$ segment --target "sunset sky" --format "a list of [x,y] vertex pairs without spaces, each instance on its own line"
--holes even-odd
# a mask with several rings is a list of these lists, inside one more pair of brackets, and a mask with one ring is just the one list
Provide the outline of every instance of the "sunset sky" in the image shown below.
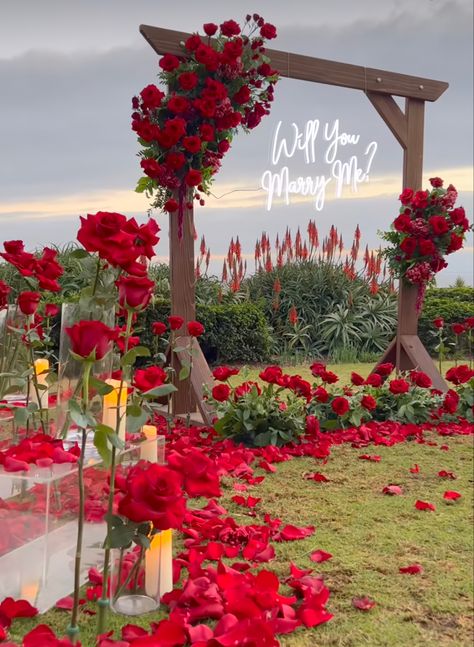
[[[188,31],[200,30],[202,23],[233,18],[241,22],[246,12],[259,12],[279,29],[273,48],[448,81],[451,86],[437,102],[426,104],[424,178],[439,175],[459,188],[460,200],[472,221],[473,196],[472,0],[294,0],[290,2],[259,2],[248,7],[236,2],[212,1],[168,3],[157,0],[2,0],[0,8],[0,77],[1,99],[0,142],[0,218],[2,239],[24,238],[29,249],[49,242],[64,243],[74,239],[79,214],[109,209],[146,219],[147,199],[133,192],[140,171],[136,154],[138,146],[130,127],[131,97],[157,78],[157,56],[137,31],[141,23]],[[401,188],[402,155],[400,147],[362,92],[284,79],[277,85],[272,113],[251,135],[241,134],[235,139],[204,208],[196,210],[197,234],[204,234],[215,258],[213,269],[218,272],[231,236],[239,235],[244,249],[252,259],[255,240],[264,229],[273,238],[287,227],[304,229],[310,217],[315,220],[322,236],[334,223],[349,244],[357,222],[361,226],[364,244],[378,248],[377,230],[387,228],[397,211],[397,198]],[[279,201],[266,211],[266,194],[260,185],[265,170],[279,171],[286,164],[290,177],[329,175],[329,164],[323,159],[330,143],[324,139],[324,125],[331,129],[338,118],[340,131],[358,137],[358,143],[339,147],[335,157],[345,163],[355,154],[359,167],[370,176],[354,194],[348,186],[336,200],[334,180],[328,185],[324,208],[318,212],[310,198],[297,197],[288,205]],[[291,142],[292,122],[302,131],[309,120],[320,120],[314,158],[307,163],[301,150],[272,166],[271,149],[276,126],[281,122],[280,134]],[[471,236],[465,249],[449,258],[449,268],[439,275],[438,284],[447,286],[459,276],[473,284],[473,244]],[[158,251],[159,259],[167,256],[166,216],[157,213],[156,217],[163,231]],[[370,142],[378,142],[368,170],[371,148],[366,152]]]

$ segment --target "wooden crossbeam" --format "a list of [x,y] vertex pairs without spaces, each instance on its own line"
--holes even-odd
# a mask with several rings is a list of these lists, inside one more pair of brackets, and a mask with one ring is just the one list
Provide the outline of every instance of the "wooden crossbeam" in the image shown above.
[[[271,65],[284,77],[355,89],[359,90],[419,99],[426,101],[436,101],[448,87],[448,83],[419,77],[313,57],[278,50],[266,49],[266,55],[271,59]],[[181,46],[191,34],[147,25],[140,25],[140,32],[151,46],[158,54],[171,53],[177,55],[183,55],[183,50]]]

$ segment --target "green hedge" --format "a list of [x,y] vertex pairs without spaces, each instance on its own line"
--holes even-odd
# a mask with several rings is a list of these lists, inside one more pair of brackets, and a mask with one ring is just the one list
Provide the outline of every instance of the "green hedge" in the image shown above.
[[[196,317],[204,326],[206,331],[200,340],[202,349],[209,363],[244,362],[262,362],[269,359],[271,343],[270,330],[262,310],[258,305],[248,302],[237,304],[211,305],[213,306],[197,304]],[[170,314],[170,306],[166,302],[148,308],[139,322],[142,329],[141,337],[144,345],[151,345],[151,326],[154,321],[166,321],[166,317]]]
[[474,317],[474,288],[435,288],[427,291],[421,315],[419,321],[419,335],[425,346],[429,352],[434,353],[434,348],[437,343],[437,339],[432,333],[435,329],[433,325],[433,319],[440,317],[444,319],[449,342],[454,342],[454,335],[449,328],[451,324],[457,322],[461,322],[468,317]]

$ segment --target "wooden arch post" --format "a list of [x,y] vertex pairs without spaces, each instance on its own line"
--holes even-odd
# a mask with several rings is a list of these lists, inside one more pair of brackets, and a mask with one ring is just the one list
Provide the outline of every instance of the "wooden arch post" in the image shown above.
[[[448,83],[434,80],[301,55],[272,49],[266,51],[272,66],[284,77],[363,91],[403,148],[403,188],[409,187],[418,190],[422,185],[424,124],[424,109],[426,101],[435,102],[448,87]],[[398,300],[398,320],[396,337],[390,344],[379,363],[389,361],[396,365],[397,370],[421,369],[431,377],[435,388],[446,390],[447,386],[418,336],[418,315],[416,311],[417,288],[400,280]],[[194,317],[194,245],[191,209],[185,213],[184,237],[180,242],[176,234],[176,218],[170,217],[170,249],[171,297],[173,312],[188,320]],[[198,349],[190,379],[192,388],[182,382],[174,399],[174,413],[183,413],[192,402],[186,394],[192,393],[206,422],[210,420],[210,413],[202,401],[202,383],[210,383],[211,374],[202,353]],[[183,55],[182,45],[191,34],[141,24],[140,32],[158,54],[170,53],[179,56]],[[392,95],[405,98],[405,112],[399,107]]]

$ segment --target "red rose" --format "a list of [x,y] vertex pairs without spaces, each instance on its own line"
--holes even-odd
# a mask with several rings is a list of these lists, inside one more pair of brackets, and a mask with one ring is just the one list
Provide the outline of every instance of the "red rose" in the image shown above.
[[372,374],[368,376],[365,382],[368,385],[376,388],[381,386],[382,382],[382,376],[377,373],[372,373]]
[[320,386],[314,390],[313,395],[314,397],[318,402],[325,403],[327,402],[329,398],[329,393],[324,387]]
[[218,152],[222,155],[226,153],[230,148],[230,143],[227,141],[229,140],[224,139],[218,143]]
[[471,370],[467,364],[463,364],[456,367],[453,367],[447,371],[446,375],[446,379],[456,385],[464,384],[470,380],[474,375],[474,370]]
[[145,174],[151,178],[157,178],[162,171],[162,167],[158,164],[156,160],[152,158],[147,158],[141,160],[140,164]]
[[167,330],[167,325],[162,322],[157,321],[159,322],[154,322],[152,325],[152,333],[155,335],[160,335],[164,334]]
[[305,423],[305,433],[311,436],[318,434],[320,430],[320,425],[318,419],[313,415],[307,415]]
[[169,213],[172,213],[178,210],[179,206],[177,201],[172,198],[170,198],[165,202],[163,206],[163,210]]
[[259,373],[259,378],[263,381],[267,382],[271,384],[278,384],[283,372],[282,371],[281,367],[275,365],[273,366],[269,366]]
[[474,328],[474,317],[469,317],[464,321],[464,324],[468,330]]
[[452,331],[457,337],[465,332],[465,328],[463,324],[461,323],[453,323],[451,326]]
[[319,376],[326,371],[326,365],[320,362],[314,362],[310,367],[311,372],[313,376],[317,377],[321,377]]
[[173,54],[167,53],[161,58],[159,62],[159,66],[165,71],[170,72],[179,67],[180,63],[179,59]]
[[423,239],[419,241],[419,251],[422,256],[431,256],[435,253],[436,249],[436,247],[433,241],[427,239]]
[[452,253],[462,248],[463,246],[463,237],[458,235],[457,234],[453,232],[450,236],[450,241],[447,249],[446,252],[448,254]]
[[338,382],[339,378],[336,374],[330,371],[324,370],[326,371],[321,372],[319,376],[322,380],[324,382],[328,384],[332,384]]
[[233,369],[229,367],[225,366],[222,366],[215,368],[213,372],[213,376],[216,380],[223,381],[223,382],[229,379],[230,377],[239,373],[239,369]]
[[441,178],[437,177],[434,177],[429,179],[430,184],[435,188],[439,188],[443,186],[443,181]]
[[171,528],[180,528],[183,522],[185,513],[185,501],[182,490],[182,476],[167,467],[153,463],[144,465],[140,464],[130,469],[125,484],[125,495],[120,501],[118,507],[118,513],[137,523],[146,522],[151,522],[156,529],[163,530]]
[[212,390],[212,397],[219,402],[223,402],[228,400],[231,394],[231,390],[229,386],[225,383],[221,383],[214,386]]
[[193,72],[184,72],[179,75],[178,80],[179,86],[184,90],[189,91],[193,89],[197,86],[199,80],[197,74]]
[[191,321],[187,323],[187,329],[190,336],[194,337],[198,337],[205,333],[205,329],[201,322],[195,321]]
[[269,40],[272,39],[276,38],[277,34],[277,31],[275,26],[269,23],[265,23],[261,26],[260,31],[260,35],[264,38]]
[[70,338],[72,352],[83,358],[88,359],[100,360],[110,351],[112,346],[111,342],[116,338],[116,331],[110,328],[101,321],[90,320],[81,321],[66,329],[66,331]]
[[122,261],[127,260],[131,261],[136,259],[139,253],[134,254],[133,239],[132,235],[124,232],[123,229],[128,219],[122,214],[107,212],[98,212],[95,214],[88,214],[86,218],[80,217],[81,225],[77,235],[77,239],[84,247],[88,252],[98,252],[100,256],[108,261],[114,266],[121,265]]
[[12,240],[10,241],[6,241],[3,243],[5,251],[9,254],[16,255],[22,254],[24,251],[24,245],[23,241],[19,240]]
[[11,289],[6,283],[1,280],[0,281],[0,310],[4,308],[8,305],[8,296],[11,291]]
[[164,369],[158,366],[151,366],[144,369],[136,369],[134,373],[134,378],[133,383],[135,387],[142,392],[146,392],[162,385],[167,381],[167,374]]
[[442,318],[436,318],[433,320],[433,324],[436,328],[440,329],[444,327],[444,319]]
[[26,315],[33,315],[36,311],[38,307],[40,302],[41,296],[38,292],[28,291],[24,291],[19,294],[18,299],[18,305],[22,313]]
[[52,317],[56,316],[59,312],[60,310],[59,306],[55,304],[50,303],[45,305],[45,316],[48,317]]
[[249,101],[251,94],[250,89],[247,85],[243,85],[238,91],[238,92],[233,95],[232,100],[236,103],[240,105],[245,104]]
[[116,281],[119,291],[119,303],[122,308],[137,310],[143,310],[148,304],[152,296],[155,283],[145,276],[141,277],[135,276],[122,276]]
[[193,34],[186,40],[185,44],[185,48],[189,50],[190,51],[194,51],[201,45],[202,41],[199,35],[195,34]]
[[234,397],[236,401],[241,398],[245,395],[251,392],[252,389],[255,388],[258,394],[261,395],[261,389],[258,383],[251,381],[246,381],[240,385],[235,388],[234,393]]
[[174,331],[179,330],[182,326],[185,320],[181,317],[176,315],[170,315],[168,318],[168,322],[170,326],[170,329]]
[[377,366],[375,370],[379,375],[383,376],[387,376],[391,374],[395,366],[391,363],[382,363]]
[[412,383],[422,388],[431,388],[432,384],[432,381],[428,375],[421,371],[410,371],[410,379]]
[[185,113],[189,106],[188,100],[184,97],[180,95],[172,95],[169,99],[167,105],[167,109],[171,112],[177,114]]
[[240,34],[241,30],[237,22],[233,20],[227,20],[220,24],[220,28],[222,35],[229,37]]
[[204,123],[200,127],[200,134],[203,141],[212,142],[214,139],[215,135],[215,131],[213,127],[209,124]]
[[243,42],[241,38],[237,38],[232,40],[227,41],[224,45],[223,51],[221,55],[222,62],[228,64],[233,65],[238,58],[242,55],[243,49]]
[[377,403],[374,397],[370,395],[364,395],[361,400],[361,406],[368,410],[373,410],[377,407]]
[[205,23],[203,26],[204,31],[206,35],[210,37],[214,35],[217,31],[219,26],[213,23]]
[[399,394],[408,393],[410,385],[406,380],[402,379],[392,379],[389,384],[389,389],[392,394]]
[[219,62],[217,52],[213,48],[208,46],[201,42],[195,51],[195,56],[198,63],[205,65],[206,69],[211,72],[216,70],[218,66]]
[[288,388],[294,391],[298,395],[304,397],[308,399],[311,397],[311,384],[307,381],[303,379],[298,375],[294,375],[289,378],[288,384]]
[[202,183],[202,175],[200,171],[195,169],[190,169],[186,175],[185,177],[185,181],[187,186],[196,186]]
[[405,233],[409,233],[412,221],[410,216],[402,213],[395,219],[393,225],[395,230],[401,232]]
[[189,136],[182,139],[183,146],[188,152],[192,153],[196,153],[200,151],[201,147],[201,139],[197,136]]
[[428,220],[434,234],[438,236],[446,233],[449,229],[449,225],[446,219],[442,216],[431,216]]
[[460,399],[460,397],[456,391],[450,389],[446,394],[443,403],[443,409],[448,413],[454,414],[456,412]]
[[351,383],[356,386],[360,386],[360,385],[364,384],[364,379],[362,376],[355,372],[352,372],[351,375]]
[[405,254],[407,258],[411,258],[413,255],[417,246],[417,242],[415,238],[408,236],[402,240],[400,244],[400,248]]
[[454,209],[449,213],[450,220],[456,225],[461,225],[465,219],[466,218],[465,213],[465,211],[463,207],[459,207]]
[[153,84],[150,84],[143,89],[140,94],[143,104],[146,108],[150,109],[154,109],[160,106],[161,102],[165,95],[162,91]]
[[428,199],[429,195],[428,191],[417,191],[414,196],[412,202],[412,206],[415,208],[420,209],[424,209],[427,207],[428,203]]
[[186,161],[185,155],[181,152],[169,152],[165,158],[166,164],[169,168],[176,171],[182,168]]
[[339,416],[341,416],[348,412],[350,408],[350,403],[346,398],[342,397],[337,397],[332,401],[331,406],[332,410]]
[[411,203],[412,200],[414,195],[414,191],[411,188],[407,188],[403,190],[402,194],[400,194],[399,199],[403,205],[407,205]]

